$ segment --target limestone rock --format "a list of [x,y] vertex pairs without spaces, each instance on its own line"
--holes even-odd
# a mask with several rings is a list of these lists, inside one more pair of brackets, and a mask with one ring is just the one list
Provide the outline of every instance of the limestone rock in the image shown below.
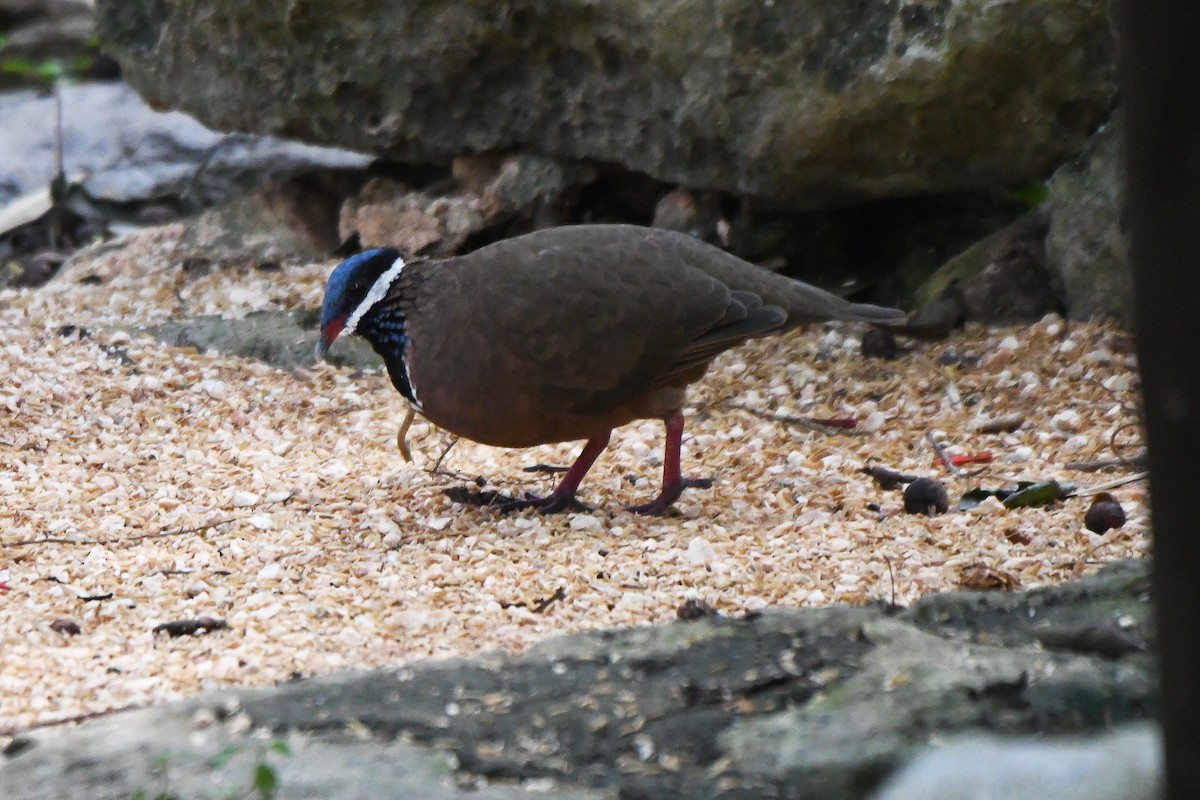
[[999,188],[1042,177],[1076,151],[1109,114],[1115,95],[1114,41],[1104,0],[1021,0],[1014,2],[925,0],[894,3],[715,3],[710,0],[650,0],[472,3],[421,0],[395,5],[306,2],[99,0],[98,27],[106,46],[121,62],[123,74],[153,105],[183,109],[217,128],[275,134],[367,151],[412,163],[447,163],[463,153],[523,151],[556,158],[614,163],[668,182],[751,195],[800,209],[964,188]]

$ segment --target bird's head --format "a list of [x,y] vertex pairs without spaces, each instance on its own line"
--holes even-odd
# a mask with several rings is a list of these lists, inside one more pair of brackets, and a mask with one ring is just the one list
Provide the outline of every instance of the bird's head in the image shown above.
[[386,295],[388,289],[406,264],[398,251],[393,248],[378,248],[357,254],[339,264],[330,275],[326,287],[320,321],[320,336],[314,353],[318,360],[322,359],[335,339],[342,333],[353,333],[364,315]]

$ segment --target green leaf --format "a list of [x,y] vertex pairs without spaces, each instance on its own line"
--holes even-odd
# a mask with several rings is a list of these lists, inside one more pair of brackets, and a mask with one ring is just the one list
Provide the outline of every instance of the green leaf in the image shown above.
[[36,72],[38,77],[48,82],[52,82],[62,77],[64,73],[63,66],[57,60],[48,59],[41,62],[37,65]]
[[25,58],[15,57],[0,61],[0,73],[11,75],[30,75],[34,70],[34,66],[32,62]]
[[976,507],[989,497],[1000,497],[1004,490],[991,490],[978,487],[962,494],[958,504],[958,510],[969,510]]
[[236,755],[243,750],[243,746],[236,744],[231,744],[224,747],[210,759],[210,765],[214,768],[220,768],[224,766]]
[[1005,507],[1010,509],[1039,506],[1055,502],[1064,498],[1074,490],[1074,486],[1070,484],[1061,484],[1053,479],[1036,483],[1024,487],[1004,498],[1003,503]]
[[1018,481],[1015,488],[999,488],[991,489],[980,487],[967,491],[962,495],[958,504],[959,510],[969,510],[976,507],[989,497],[997,497],[1008,509],[1042,505],[1062,499],[1075,490],[1074,484],[1064,483],[1050,480],[1037,482],[1031,481]]
[[268,749],[281,755],[290,757],[292,753],[290,746],[286,740],[281,738],[272,739]]
[[169,770],[171,757],[169,752],[162,752],[154,756],[151,761],[151,770],[156,774],[164,774]]
[[260,761],[255,768],[253,786],[263,800],[272,800],[278,787],[278,779],[275,770],[270,764]]
[[1039,181],[1032,181],[1013,190],[1011,195],[1013,200],[1023,204],[1031,208],[1039,205],[1044,202],[1048,197],[1048,187],[1046,183]]

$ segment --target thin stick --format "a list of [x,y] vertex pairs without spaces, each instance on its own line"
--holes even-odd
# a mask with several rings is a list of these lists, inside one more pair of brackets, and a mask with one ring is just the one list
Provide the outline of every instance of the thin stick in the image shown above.
[[891,591],[891,597],[889,605],[894,608],[895,606],[895,584],[893,567],[891,559],[886,555],[882,555],[888,567]]
[[128,711],[149,707],[149,704],[131,704],[119,707],[89,712],[63,718],[35,723],[25,728],[8,728],[0,729],[0,736],[15,737],[41,729],[82,722]]
[[1073,496],[1087,496],[1094,495],[1107,490],[1146,479],[1149,473],[1147,472],[1141,472],[1115,479],[1083,489],[1075,491]]
[[31,539],[2,543],[4,547],[17,546],[26,546],[38,544],[95,545],[100,545],[130,543],[148,539],[162,538],[185,535],[203,531],[238,521],[240,517],[232,517],[192,528],[144,534],[128,537],[121,537],[87,540],[77,540],[62,538],[48,538]]
[[810,430],[830,435],[839,434],[857,435],[856,431],[823,424],[812,419],[771,413],[732,402],[725,402],[720,404],[726,408],[745,412],[763,420],[780,423],[795,425]]
[[962,477],[968,474],[965,470],[955,465],[947,454],[944,447],[938,444],[933,437],[932,432],[927,432],[925,438],[934,451],[939,460],[952,472],[956,475]]
[[448,454],[453,447],[458,441],[458,437],[454,437],[437,459],[433,465],[428,471],[432,474],[446,474],[441,472],[441,465]]

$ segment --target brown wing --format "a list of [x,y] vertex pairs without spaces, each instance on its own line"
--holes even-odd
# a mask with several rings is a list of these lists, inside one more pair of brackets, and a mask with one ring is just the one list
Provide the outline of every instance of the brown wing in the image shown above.
[[664,386],[680,385],[696,377],[711,357],[742,340],[782,325],[783,312],[763,306],[752,294],[734,295],[724,284],[681,261],[671,245],[664,247],[637,237],[594,235],[595,228],[560,228],[502,242],[466,256],[426,266],[407,317],[413,347],[410,372],[416,394],[432,420],[479,441],[500,441],[502,432],[482,430],[498,418],[513,428],[570,428],[569,416],[600,417]]

